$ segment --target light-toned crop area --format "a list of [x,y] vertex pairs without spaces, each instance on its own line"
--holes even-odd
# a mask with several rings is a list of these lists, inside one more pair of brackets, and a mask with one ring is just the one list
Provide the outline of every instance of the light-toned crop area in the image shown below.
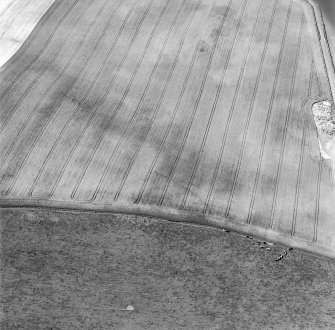
[[1,0],[0,3],[0,67],[10,59],[18,50],[46,11],[52,4],[55,0]]

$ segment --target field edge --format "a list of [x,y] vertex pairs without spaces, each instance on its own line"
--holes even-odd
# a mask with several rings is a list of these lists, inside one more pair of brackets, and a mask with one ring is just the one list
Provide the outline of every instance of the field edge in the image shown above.
[[149,205],[130,205],[118,202],[119,203],[108,204],[71,202],[67,201],[43,200],[0,199],[0,210],[11,209],[44,209],[64,211],[87,212],[125,214],[131,214],[159,218],[174,222],[180,222],[219,228],[245,234],[249,234],[272,242],[308,252],[312,254],[322,255],[331,258],[335,258],[335,251],[315,243],[297,239],[274,231],[270,229],[263,228],[244,223],[234,221],[228,218],[224,218],[208,214],[193,212],[182,211],[170,208],[165,208]]

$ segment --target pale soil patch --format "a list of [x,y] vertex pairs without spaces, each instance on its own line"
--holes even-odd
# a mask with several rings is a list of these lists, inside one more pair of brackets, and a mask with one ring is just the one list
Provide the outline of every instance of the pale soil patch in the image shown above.
[[332,179],[334,183],[335,177],[335,116],[333,106],[330,101],[320,101],[322,102],[315,103],[312,108],[315,122],[317,127],[319,143],[321,156],[325,159],[330,161],[332,170]]
[[331,102],[327,100],[318,102],[313,105],[312,109],[318,133],[321,154],[324,159],[334,160],[335,152],[334,146],[335,124],[335,116],[333,111]]
[[313,107],[313,112],[315,120],[317,127],[320,132],[320,133],[332,136],[335,134],[335,117],[333,112],[332,111],[332,107],[331,102],[326,100],[327,101],[322,101],[314,104]]
[[53,4],[54,0],[1,0],[0,7],[0,66],[4,65],[18,50],[27,38],[41,18],[52,4]]

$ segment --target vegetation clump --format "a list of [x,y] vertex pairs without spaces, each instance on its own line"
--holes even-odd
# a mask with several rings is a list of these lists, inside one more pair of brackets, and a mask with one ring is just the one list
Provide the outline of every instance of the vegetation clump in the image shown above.
[[314,118],[317,128],[319,132],[327,135],[331,135],[331,136],[335,135],[335,115],[333,111],[332,110],[332,106],[331,102],[327,100],[328,101],[322,101],[314,104],[313,107],[313,112]]

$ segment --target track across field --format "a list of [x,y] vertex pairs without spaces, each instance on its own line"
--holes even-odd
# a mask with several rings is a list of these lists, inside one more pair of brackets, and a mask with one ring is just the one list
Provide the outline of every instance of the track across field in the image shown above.
[[201,221],[255,234],[335,257],[335,208],[331,164],[321,158],[311,106],[319,100],[333,100],[332,87],[334,83],[319,14],[309,1],[301,0],[94,0],[56,0],[19,51],[0,71],[0,185],[1,205],[64,207],[158,214],[181,221]]

